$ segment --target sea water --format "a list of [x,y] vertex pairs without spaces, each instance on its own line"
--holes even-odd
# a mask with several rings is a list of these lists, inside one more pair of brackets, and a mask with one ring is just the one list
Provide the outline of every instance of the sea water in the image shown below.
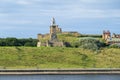
[[120,80],[120,75],[0,75],[0,80]]

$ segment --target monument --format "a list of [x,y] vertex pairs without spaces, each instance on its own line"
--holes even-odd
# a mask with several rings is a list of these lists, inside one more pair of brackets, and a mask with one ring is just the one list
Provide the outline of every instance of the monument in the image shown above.
[[50,36],[48,41],[42,42],[41,39],[46,37],[46,35],[38,34],[38,38],[39,42],[37,43],[37,47],[44,46],[58,47],[60,47],[64,46],[63,41],[61,41],[57,38],[57,34],[60,33],[62,33],[62,29],[57,26],[59,25],[56,25],[55,20],[53,17],[51,23],[50,27],[50,31],[49,36]]

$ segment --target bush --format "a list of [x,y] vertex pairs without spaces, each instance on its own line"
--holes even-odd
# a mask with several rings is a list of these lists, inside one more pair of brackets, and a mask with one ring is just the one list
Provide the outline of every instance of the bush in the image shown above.
[[95,51],[99,49],[100,48],[96,45],[98,44],[92,43],[87,43],[85,44],[80,46],[80,48],[89,49]]
[[120,48],[120,44],[112,44],[108,47],[113,48]]
[[100,48],[105,46],[106,45],[98,40],[90,38],[87,39],[81,39],[80,41],[76,42],[75,42],[73,46],[76,47],[84,48],[85,49],[89,49],[95,51],[99,49],[100,49]]

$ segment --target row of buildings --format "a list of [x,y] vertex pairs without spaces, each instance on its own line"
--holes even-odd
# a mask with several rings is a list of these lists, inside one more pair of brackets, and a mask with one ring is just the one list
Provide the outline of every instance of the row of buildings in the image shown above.
[[103,31],[103,33],[102,37],[106,42],[108,44],[119,44],[120,46],[120,34],[115,34],[114,32],[112,35],[110,31]]

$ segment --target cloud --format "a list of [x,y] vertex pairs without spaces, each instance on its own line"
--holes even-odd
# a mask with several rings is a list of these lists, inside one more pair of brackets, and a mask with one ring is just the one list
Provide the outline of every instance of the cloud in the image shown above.
[[[27,7],[21,7],[15,8],[13,8],[18,6],[16,5],[13,6],[15,7],[7,8],[3,9],[7,11],[8,15],[6,13],[5,15],[13,18],[17,17],[19,18],[23,17],[26,18],[30,17],[34,17],[39,16],[37,17],[48,16],[52,16],[65,17],[69,18],[69,16],[75,18],[75,17],[82,18],[99,18],[116,17],[120,17],[120,9],[115,9],[117,10],[111,9],[107,9],[109,10],[103,9],[95,9],[91,7],[92,8],[87,8],[91,5],[88,5],[88,7],[81,6],[83,5],[87,5],[83,3],[79,3],[82,2],[86,2],[91,3],[89,2],[93,3],[92,2],[96,3],[103,2],[109,2],[108,0],[100,1],[102,0],[97,1],[99,0],[76,0],[76,2],[72,1],[74,0],[66,1],[62,1],[64,0],[59,1],[49,0],[18,0],[20,1],[16,0],[12,0],[11,1],[15,1],[16,4],[25,5],[27,5]],[[10,1],[10,0],[4,0],[6,1]],[[102,5],[98,5],[97,7],[100,6]],[[96,7],[96,6],[97,5],[93,6],[94,7]],[[109,0],[112,1],[114,0]],[[58,4],[56,5],[53,4]],[[5,14],[0,14],[3,15]],[[12,14],[11,12],[12,10]]]
[[16,26],[3,26],[5,27],[0,27],[2,30],[11,30],[16,28]]
[[[84,9],[80,9],[82,10],[73,10],[75,16],[73,17],[80,18],[117,18],[115,17],[120,18],[120,10],[102,10],[88,9],[90,10]],[[71,15],[72,15],[72,14],[71,13]],[[80,15],[79,16],[79,14],[80,14]]]
[[5,17],[9,15],[10,14],[4,13],[0,13],[0,17]]
[[[58,18],[61,20],[59,21],[64,23],[62,24],[63,26],[65,22],[68,23],[69,26],[73,26],[75,25],[71,23],[73,23],[80,24],[76,22],[80,22],[79,20],[83,21],[83,23],[80,25],[87,26],[83,24],[84,23],[89,23],[89,21],[93,20],[93,22],[95,22],[94,20],[102,20],[100,21],[102,25],[102,21],[104,26],[105,22],[103,20],[109,21],[113,22],[108,24],[113,24],[117,22],[116,21],[112,19],[119,19],[120,17],[120,11],[119,0],[58,0],[60,1],[56,0],[0,0],[0,25],[4,27],[9,30],[15,29],[19,31],[21,26],[25,28],[22,28],[21,31],[23,31],[29,27],[33,28],[33,27],[37,26],[44,27],[42,26],[49,26],[50,18],[53,17]],[[118,21],[117,21],[118,24],[120,22]],[[43,29],[43,28],[40,30],[43,31]],[[46,27],[44,29],[45,31],[46,29]],[[1,27],[1,31],[3,30]],[[15,27],[12,27],[13,25]],[[62,21],[65,20],[67,21]],[[19,25],[19,30],[18,28]],[[9,27],[10,25],[11,27]],[[37,29],[39,29],[38,27]],[[78,29],[77,27],[76,29]]]
[[20,0],[16,2],[17,4],[26,5],[33,4],[29,1],[24,0]]
[[107,3],[118,2],[120,0],[80,0],[81,2],[90,3]]
[[[75,18],[109,18],[120,17],[120,10],[119,9],[117,10],[112,10],[114,9],[108,10],[103,10],[91,9],[87,10],[89,9],[81,9],[83,8],[79,9],[80,8],[76,9],[72,8],[74,9],[68,10],[61,10],[63,11],[59,10],[53,10],[55,9],[51,10],[42,10],[38,11],[38,13],[34,16],[41,16],[39,15],[47,16],[51,16],[49,15],[54,16],[60,17]],[[29,16],[32,16],[32,14],[29,14]]]

